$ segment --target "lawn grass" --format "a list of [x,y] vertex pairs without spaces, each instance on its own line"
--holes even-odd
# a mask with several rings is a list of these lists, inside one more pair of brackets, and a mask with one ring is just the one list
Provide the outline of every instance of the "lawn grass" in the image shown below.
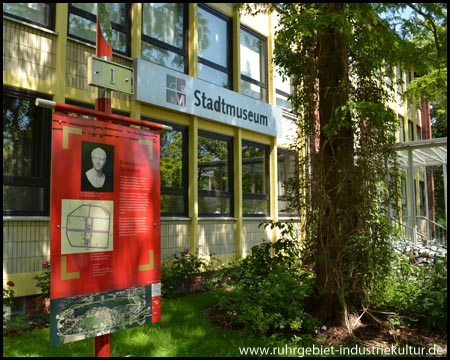
[[[232,330],[222,328],[214,324],[203,314],[204,310],[216,302],[215,291],[190,295],[174,299],[164,300],[162,304],[162,318],[160,322],[111,333],[110,352],[111,357],[241,357],[239,347],[260,347],[269,346],[268,339],[251,336],[243,330]],[[56,346],[50,346],[50,332],[48,328],[25,331],[16,335],[3,337],[3,357],[94,357],[94,342],[93,338]]]

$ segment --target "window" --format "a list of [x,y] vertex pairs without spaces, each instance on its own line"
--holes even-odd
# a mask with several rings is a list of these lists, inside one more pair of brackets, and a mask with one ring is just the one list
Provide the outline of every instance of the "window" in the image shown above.
[[396,78],[397,92],[400,94],[404,93],[403,92],[403,72],[400,66],[396,66]]
[[[79,40],[87,42],[96,45],[97,13],[97,3],[69,3],[69,24],[68,35]],[[130,5],[125,3],[106,3],[107,8],[111,22],[112,32],[112,49],[116,52],[128,56],[130,55],[130,26],[131,22],[130,13]]]
[[422,138],[422,128],[418,125],[416,125],[416,140],[421,140]]
[[198,78],[199,78],[225,88],[232,89],[231,45],[231,20],[203,4],[198,4]]
[[55,3],[3,3],[3,14],[19,20],[22,20],[28,23],[44,27],[54,31]]
[[233,164],[233,143],[232,138],[204,131],[199,131],[198,144],[198,205],[199,215],[214,216],[231,216],[233,213],[233,198],[232,194],[233,186],[233,178],[232,174]]
[[269,146],[255,143],[247,141],[243,141],[242,150],[242,175],[243,197],[243,216],[269,216]]
[[278,175],[277,179],[278,185],[278,215],[286,217],[298,216],[298,214],[293,213],[290,209],[289,197],[295,194],[289,194],[285,187],[286,182],[291,178],[297,173],[298,163],[298,158],[295,152],[286,149],[278,148],[277,153],[277,165]]
[[187,40],[187,3],[143,3],[142,16],[142,58],[183,73],[187,73]]
[[267,43],[265,39],[257,34],[248,29],[241,27],[240,36],[240,49],[241,93],[259,100],[267,101]]
[[283,81],[282,77],[276,68],[275,73],[274,80],[276,92],[276,106],[280,107],[288,111],[292,110],[290,101],[288,99],[291,93],[291,87],[290,78]]
[[188,187],[188,132],[187,127],[147,118],[142,119],[164,124],[172,127],[173,131],[160,131],[160,171],[161,193],[161,216],[188,216],[188,197],[187,193]]
[[412,121],[408,121],[408,137],[407,141],[414,141],[414,125]]
[[407,86],[411,83],[412,79],[413,78],[412,73],[411,71],[407,71],[406,74],[406,86]]
[[385,70],[385,75],[384,73],[385,78],[385,82],[390,90],[393,85],[392,82],[393,82],[392,79],[393,73],[393,69],[391,65],[386,65]]
[[11,88],[3,87],[3,215],[26,215],[49,216],[49,196],[51,124],[52,110],[35,106],[35,101],[37,97],[49,99],[46,95],[36,93],[19,91]]
[[425,182],[423,181],[419,181],[419,210],[420,216],[426,216],[426,192]]
[[405,176],[401,176],[401,197],[402,217],[406,219],[407,219],[408,215],[408,203],[407,184],[407,180]]
[[399,121],[399,142],[404,142],[405,140],[405,134],[404,121],[404,117],[400,115],[398,115]]

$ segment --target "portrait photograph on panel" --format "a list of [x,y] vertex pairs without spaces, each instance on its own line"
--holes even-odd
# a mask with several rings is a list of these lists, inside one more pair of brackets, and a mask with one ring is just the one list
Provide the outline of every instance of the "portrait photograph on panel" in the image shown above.
[[81,191],[110,192],[114,191],[114,147],[115,146],[101,143],[87,142],[82,142],[82,155],[81,178]]

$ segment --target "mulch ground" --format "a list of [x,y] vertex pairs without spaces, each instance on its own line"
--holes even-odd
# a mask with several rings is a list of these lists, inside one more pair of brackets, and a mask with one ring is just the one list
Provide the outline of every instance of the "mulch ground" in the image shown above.
[[[414,327],[393,327],[388,321],[371,321],[366,319],[366,322],[359,320],[352,337],[345,326],[323,326],[314,336],[314,341],[317,346],[331,347],[332,346],[336,349],[347,348],[347,351],[357,351],[356,346],[364,350],[360,350],[359,354],[346,353],[344,356],[360,355],[365,351],[365,355],[400,356],[443,357],[447,357],[447,338],[446,334]],[[218,325],[222,327],[234,328],[229,319],[216,305],[205,310],[205,315]]]

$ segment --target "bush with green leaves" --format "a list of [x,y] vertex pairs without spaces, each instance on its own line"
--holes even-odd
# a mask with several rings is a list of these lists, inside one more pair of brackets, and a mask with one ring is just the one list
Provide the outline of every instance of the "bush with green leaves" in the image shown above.
[[49,261],[44,261],[42,264],[42,270],[37,276],[33,277],[33,279],[37,280],[36,286],[41,289],[42,297],[45,298],[50,298],[50,276],[51,272],[50,263]]
[[[240,278],[236,284],[219,296],[219,307],[225,314],[233,326],[247,328],[252,332],[260,335],[305,333],[312,332],[316,325],[316,320],[304,310],[305,299],[311,295],[314,274],[301,263],[301,248],[299,243],[291,237],[283,237],[274,242],[264,242],[252,248],[252,253],[239,262]],[[282,234],[292,234],[291,224],[276,223],[270,225],[282,227]]]
[[428,328],[447,332],[447,258],[437,258],[433,266],[425,267],[423,271],[424,281],[424,287],[420,293],[418,294],[415,306],[420,321]]
[[438,258],[431,264],[419,264],[415,263],[413,257],[403,254],[397,254],[396,259],[393,265],[389,276],[373,285],[370,299],[374,309],[389,312],[393,312],[405,322],[409,325],[414,323],[432,330],[446,331],[447,327],[447,258]]
[[171,259],[163,262],[161,268],[161,282],[162,296],[166,298],[184,295],[191,292],[191,286],[196,276],[201,276],[201,287],[205,288],[208,283],[204,278],[205,274],[215,271],[220,267],[220,262],[211,255],[208,257],[203,257],[192,253],[190,248],[187,248],[182,251],[173,255]]

